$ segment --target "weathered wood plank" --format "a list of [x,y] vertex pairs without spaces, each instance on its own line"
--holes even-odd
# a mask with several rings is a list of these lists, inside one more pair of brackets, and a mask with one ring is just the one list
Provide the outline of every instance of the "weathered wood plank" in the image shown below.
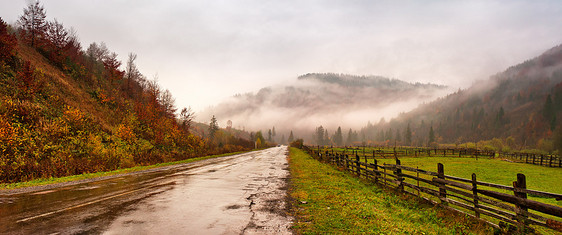
[[419,173],[434,176],[438,176],[438,173],[424,170],[414,168],[401,165],[399,166],[394,166],[401,169]]
[[460,188],[471,191],[473,190],[472,186],[467,185],[460,183],[452,181],[439,178],[433,178],[432,181],[443,184],[448,185],[454,186]]
[[562,208],[556,206],[543,203],[534,201],[527,199],[519,198],[515,196],[503,193],[492,191],[487,190],[477,189],[478,193],[498,199],[509,203],[522,205],[530,209],[531,209],[548,214],[560,217],[562,217]]
[[415,190],[420,190],[422,192],[435,196],[439,197],[439,191],[427,188],[421,186],[419,187],[415,185],[405,182],[403,182],[404,186],[410,187],[411,188]]

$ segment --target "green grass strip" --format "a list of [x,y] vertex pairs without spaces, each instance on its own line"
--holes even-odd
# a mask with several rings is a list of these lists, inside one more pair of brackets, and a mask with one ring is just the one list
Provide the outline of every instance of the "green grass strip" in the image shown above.
[[102,172],[88,173],[77,175],[63,177],[57,178],[42,178],[24,182],[12,183],[4,183],[0,184],[0,190],[13,189],[35,186],[47,185],[52,184],[95,178],[114,175],[134,172],[173,165],[180,164],[188,163],[207,159],[220,157],[234,155],[247,152],[249,151],[243,151],[241,152],[225,153],[225,154],[205,156],[204,157],[192,158],[179,161],[160,163],[152,165],[146,166],[137,166],[129,168],[118,169],[113,171]]
[[299,149],[291,148],[289,157],[291,177],[291,187],[290,192],[292,212],[295,217],[294,229],[297,234],[488,234],[493,233],[492,228],[462,215],[455,214],[449,211],[433,207],[414,198],[384,190],[375,185],[338,170],[332,166],[318,162]]

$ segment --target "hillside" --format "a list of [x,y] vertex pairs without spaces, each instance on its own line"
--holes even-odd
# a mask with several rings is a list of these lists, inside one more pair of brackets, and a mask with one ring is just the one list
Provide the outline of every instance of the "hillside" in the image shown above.
[[400,111],[409,108],[413,109],[422,102],[432,100],[448,92],[448,87],[431,84],[414,84],[378,76],[358,76],[332,73],[320,74],[313,73],[300,76],[294,83],[281,86],[264,87],[257,92],[237,95],[199,114],[204,120],[214,115],[223,120],[231,120],[237,128],[242,122],[246,128],[267,130],[276,126],[279,140],[282,135],[287,136],[292,129],[297,136],[307,135],[310,131],[310,127],[321,125],[334,130],[342,123],[352,123],[356,128],[370,120],[396,115]]
[[154,80],[150,80],[141,74],[134,63],[136,56],[131,53],[125,66],[116,59],[116,54],[109,51],[104,43],[92,43],[85,51],[76,36],[57,21],[46,23],[45,31],[36,34],[32,41],[31,29],[10,27],[0,19],[0,183],[25,181],[37,178],[57,177],[90,172],[105,171],[141,165],[178,160],[204,155],[249,149],[255,144],[239,136],[232,136],[228,131],[218,130],[205,138],[192,134],[193,113],[187,109],[177,110],[171,93],[163,88]]
[[[495,145],[490,147],[507,150],[518,148],[537,148],[547,152],[554,151],[553,141],[554,133],[561,129],[562,117],[562,46],[557,46],[532,59],[519,64],[493,76],[488,80],[476,82],[473,86],[465,90],[461,90],[442,98],[421,106],[410,112],[405,113],[387,123],[380,123],[362,128],[362,132],[366,134],[366,140],[371,140],[377,142],[389,141],[420,146],[426,146],[432,142],[458,144],[496,139],[493,143],[481,143],[481,147],[486,144]],[[410,139],[404,138],[409,133]],[[433,137],[430,133],[433,128]]]

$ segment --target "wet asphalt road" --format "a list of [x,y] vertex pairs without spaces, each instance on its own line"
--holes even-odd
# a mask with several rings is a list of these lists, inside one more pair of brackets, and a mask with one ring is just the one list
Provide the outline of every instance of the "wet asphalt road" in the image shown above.
[[11,194],[7,191],[0,191],[0,234],[171,234],[290,234],[291,219],[286,213],[286,204],[285,200],[288,174],[287,147],[277,147],[260,151],[190,163],[153,171],[68,186],[51,188],[29,193]]

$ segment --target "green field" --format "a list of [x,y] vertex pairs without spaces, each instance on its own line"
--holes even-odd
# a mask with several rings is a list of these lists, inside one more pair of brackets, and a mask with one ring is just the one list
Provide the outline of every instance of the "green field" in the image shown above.
[[[472,173],[476,173],[478,181],[488,182],[510,186],[516,179],[516,174],[521,173],[526,176],[527,184],[527,188],[536,190],[562,194],[562,168],[552,168],[522,163],[515,163],[493,158],[473,158],[429,157],[400,157],[402,165],[413,167],[418,167],[425,170],[437,172],[437,164],[441,162],[444,166],[444,174],[470,179]],[[378,164],[388,163],[389,164],[395,164],[395,159],[377,159]]]
[[[476,173],[478,181],[481,181],[511,186],[518,173],[522,173],[526,176],[527,184],[527,188],[535,190],[544,191],[553,193],[562,194],[562,168],[553,168],[529,164],[513,162],[495,158],[485,157],[478,157],[477,159],[471,156],[458,157],[458,155],[448,155],[446,158],[438,154],[431,157],[424,155],[418,157],[410,156],[409,157],[399,156],[402,165],[403,165],[430,171],[437,172],[437,164],[441,162],[444,166],[444,174],[448,175],[471,179],[472,173]],[[376,157],[378,164],[395,164],[394,158],[384,158]],[[366,156],[372,156],[373,148],[365,148]],[[358,151],[361,161],[364,161],[362,148]],[[389,153],[393,152],[392,148],[383,148],[382,151]],[[548,199],[553,203],[562,206],[562,201],[555,202],[554,199]],[[372,157],[368,157],[368,163],[373,163]],[[338,149],[334,148],[334,151],[340,152],[344,149]],[[352,153],[347,149],[347,153]]]
[[489,234],[493,232],[491,228],[461,215],[452,214],[448,211],[432,207],[411,197],[396,194],[354,177],[350,174],[340,171],[332,166],[318,162],[299,149],[291,148],[290,153],[290,164],[291,178],[290,195],[292,199],[292,211],[296,218],[294,228],[297,234]]
[[[487,182],[509,186],[515,181],[518,173],[522,173],[526,176],[527,184],[527,188],[540,191],[562,194],[562,168],[554,168],[522,163],[518,163],[491,157],[479,157],[467,156],[459,157],[455,155],[444,157],[437,155],[432,155],[435,157],[429,157],[425,154],[419,155],[419,157],[409,156],[403,156],[399,157],[402,165],[434,172],[437,172],[437,164],[441,162],[444,166],[444,174],[469,179],[471,179],[472,173],[476,173],[478,181]],[[532,195],[528,195],[528,199],[562,207],[562,201],[557,201],[553,198],[539,197]],[[381,158],[382,154],[376,154],[377,164],[397,164],[391,153],[385,158]],[[508,194],[514,194],[511,191],[481,186],[479,188],[502,192]],[[558,234],[552,230],[536,227],[539,233],[550,234]],[[372,150],[367,148],[366,152],[368,163],[373,163]],[[560,218],[536,212],[537,214],[560,221]],[[418,182],[412,179],[406,178],[405,181],[414,185]],[[403,170],[403,173],[416,176],[415,172]],[[435,201],[439,201],[436,197],[425,194],[424,196],[430,198]],[[430,179],[434,177],[421,174],[419,176],[426,179]],[[422,182],[419,185],[431,188],[436,188]],[[365,161],[362,151],[359,151],[360,160]],[[388,153],[394,152],[391,148],[381,150]],[[483,216],[492,222],[497,223],[496,219]],[[352,157],[351,150],[345,151]],[[418,193],[411,189],[407,188],[409,192]],[[460,208],[472,215],[474,213]]]

